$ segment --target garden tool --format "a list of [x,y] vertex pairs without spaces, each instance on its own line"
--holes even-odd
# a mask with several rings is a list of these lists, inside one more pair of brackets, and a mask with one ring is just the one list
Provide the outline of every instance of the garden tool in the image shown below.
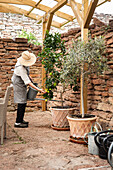
[[[96,144],[95,145],[94,136],[100,131],[98,130],[102,131],[102,129],[101,125],[97,122],[96,122],[92,125],[91,130],[92,131],[87,134],[85,134],[84,139],[85,141],[88,145],[88,153],[95,155],[98,155],[99,154],[99,150]],[[88,141],[87,143],[86,136],[88,136]],[[97,126],[98,124],[99,128]]]

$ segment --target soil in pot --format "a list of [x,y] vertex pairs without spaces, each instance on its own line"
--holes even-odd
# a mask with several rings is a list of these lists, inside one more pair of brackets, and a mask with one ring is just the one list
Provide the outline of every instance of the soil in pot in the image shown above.
[[82,118],[83,119],[86,118],[92,118],[96,116],[94,115],[85,114],[84,118],[81,117],[83,116],[80,114],[74,114],[76,115],[72,114],[69,116],[73,118],[79,118],[77,119]]

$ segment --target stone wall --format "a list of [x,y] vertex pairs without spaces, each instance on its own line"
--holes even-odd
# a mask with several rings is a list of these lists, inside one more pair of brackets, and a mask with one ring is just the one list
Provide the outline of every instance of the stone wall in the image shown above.
[[[7,13],[0,13],[0,37],[3,38],[9,38],[13,39],[14,38],[18,38],[18,35],[22,33],[21,32],[23,29],[29,33],[31,33],[30,32],[34,34],[39,42],[42,43],[42,22],[41,24],[37,24],[36,20],[34,20],[24,16],[24,15],[15,14]],[[60,29],[54,28],[56,27],[51,27],[50,32],[54,33],[55,32],[63,33],[68,31],[70,28],[74,28],[79,26],[77,21],[76,19],[72,22],[70,22],[68,23]],[[108,24],[109,20],[109,18],[113,18],[113,16],[110,14],[100,14],[94,13],[93,17],[97,17],[100,20],[107,24]],[[93,18],[91,23],[92,24],[93,22]]]
[[[37,56],[39,52],[40,50],[41,52],[41,46],[35,46],[27,42],[29,40],[21,38],[12,39],[8,39],[4,38],[3,40],[1,37],[0,42],[0,98],[4,97],[4,96],[7,86],[11,84],[11,78],[13,73],[14,67],[18,57],[20,56],[23,51],[28,50],[32,52]],[[36,63],[32,66],[30,68],[30,74],[33,79],[34,82],[38,82],[38,83],[41,88],[41,65],[38,59],[37,59]],[[40,107],[41,107],[41,103],[38,101],[34,101],[30,102],[29,100],[27,110],[30,111],[34,110],[36,107],[36,109]],[[8,110],[10,111],[14,111],[16,107],[14,106],[16,106],[13,102],[13,93],[12,93],[10,98]]]
[[[107,49],[106,53],[107,53],[109,69],[106,72],[104,76],[99,76],[99,79],[96,75],[91,77],[91,79],[89,83],[88,84],[88,97],[87,95],[88,103],[88,113],[97,115],[100,122],[102,122],[103,127],[109,127],[109,128],[113,127],[113,20],[110,20],[108,25],[102,22],[96,18],[94,18],[93,22],[95,23],[89,26],[91,27],[89,28],[92,37],[103,35],[105,39]],[[76,113],[80,113],[80,91],[73,92],[72,89],[67,89],[64,95],[64,101],[65,99],[64,105],[75,106],[76,108]],[[61,35],[63,40],[65,40],[66,47],[69,48],[69,47],[72,43],[72,39],[78,40],[76,39],[81,36],[81,32],[80,28],[72,28],[74,29],[70,29],[68,32]],[[48,105],[49,107],[55,105],[60,105],[59,102],[48,102]],[[60,101],[60,94],[55,92],[54,95],[55,96],[54,99],[59,99]],[[59,85],[58,90],[61,88]]]

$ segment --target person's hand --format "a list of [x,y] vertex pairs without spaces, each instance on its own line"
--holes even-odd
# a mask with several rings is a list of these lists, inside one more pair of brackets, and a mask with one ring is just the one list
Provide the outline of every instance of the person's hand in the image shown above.
[[46,90],[45,92],[42,88],[40,92],[45,94],[46,92]]

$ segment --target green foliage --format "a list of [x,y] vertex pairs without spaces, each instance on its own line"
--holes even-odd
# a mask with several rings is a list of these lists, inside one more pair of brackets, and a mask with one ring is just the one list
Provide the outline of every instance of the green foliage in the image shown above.
[[[98,75],[103,73],[107,68],[107,64],[106,63],[107,59],[101,54],[103,54],[106,47],[105,46],[104,41],[102,37],[98,38],[95,37],[94,39],[89,38],[88,42],[87,43],[83,43],[85,42],[79,40],[75,42],[74,40],[71,48],[69,48],[69,52],[65,59],[65,63],[64,61],[61,77],[64,79],[65,79],[68,84],[76,84],[74,83],[78,81],[76,80],[79,79],[81,74],[90,74],[94,73]],[[88,70],[86,71],[83,69],[86,62],[87,64]]]
[[24,38],[28,39],[28,43],[29,41],[30,43],[38,46],[39,45],[41,44],[37,41],[37,39],[34,34],[30,33],[32,32],[28,33],[24,30],[22,30],[22,32],[19,36],[20,38]]
[[60,83],[64,83],[64,81],[60,76],[64,59],[66,55],[66,51],[64,43],[65,42],[61,40],[61,35],[58,33],[53,34],[55,35],[48,33],[50,32],[46,32],[46,36],[44,42],[44,47],[42,51],[39,55],[46,71],[46,80],[45,84],[47,93],[43,95],[45,96],[44,97],[49,99],[53,98],[53,90],[56,89],[57,89],[57,85]]

